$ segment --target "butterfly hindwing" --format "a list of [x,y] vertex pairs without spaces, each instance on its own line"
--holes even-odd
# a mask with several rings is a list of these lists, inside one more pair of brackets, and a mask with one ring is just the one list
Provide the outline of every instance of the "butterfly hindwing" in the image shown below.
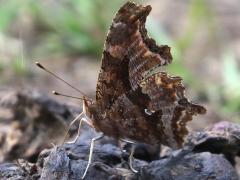
[[141,87],[143,94],[145,94],[150,98],[150,102],[148,106],[148,111],[151,112],[161,111],[162,115],[161,119],[163,126],[164,131],[165,129],[165,134],[169,134],[167,135],[177,140],[180,145],[183,141],[184,136],[188,133],[186,126],[187,122],[192,120],[193,115],[204,114],[206,111],[204,107],[189,102],[185,96],[185,89],[182,83],[182,78],[175,76],[170,76],[164,72],[159,72],[146,77],[141,83]]

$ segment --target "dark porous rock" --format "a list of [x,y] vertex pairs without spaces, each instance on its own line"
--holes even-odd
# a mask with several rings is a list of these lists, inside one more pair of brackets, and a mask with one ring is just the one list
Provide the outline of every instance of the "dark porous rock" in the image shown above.
[[[140,159],[145,161],[150,162],[154,160],[158,160],[160,157],[161,146],[157,144],[158,145],[149,145],[142,143],[138,143],[135,145],[135,149],[134,156],[135,158]],[[132,144],[126,143],[123,148],[129,152],[131,151]]]
[[[51,152],[46,151],[46,156],[42,155],[41,156],[43,159],[43,166],[41,174],[41,179],[46,179],[50,180],[59,179],[63,180],[68,179],[80,179],[84,173],[87,166],[88,161],[89,149],[89,145],[80,144],[74,143],[76,144],[65,144],[64,146],[60,147],[53,148]],[[128,168],[124,168],[121,164],[121,156],[122,158],[121,150],[117,147],[110,144],[100,145],[96,145],[94,149],[93,160],[88,171],[85,179],[94,179],[97,177],[98,180],[113,179],[136,179],[135,174],[131,172]]]
[[[237,180],[238,178],[236,171],[223,154],[214,154],[211,152],[197,152],[193,150],[196,144],[194,145],[190,143],[179,150],[175,151],[171,151],[166,155],[158,160],[153,161],[149,163],[136,159],[135,159],[133,164],[135,169],[139,170],[139,173],[135,174],[130,170],[127,162],[129,153],[121,151],[123,150],[114,144],[99,141],[95,143],[92,162],[85,178],[90,180],[93,179],[103,180],[108,179],[114,179],[133,180],[137,179],[160,180],[196,180],[200,179],[229,180]],[[45,179],[49,180],[60,179],[80,179],[82,176],[87,166],[90,146],[90,138],[86,138],[85,141],[78,141],[73,144],[64,144],[57,147],[56,146],[51,149],[45,150],[40,153],[38,160],[35,164],[26,163],[16,164],[10,164],[5,163],[1,165],[0,177],[4,177],[6,179],[17,179],[14,177],[21,177],[18,179]]]
[[[94,149],[94,156],[93,154],[94,161],[100,161],[111,166],[121,163],[121,160],[122,158],[127,156],[127,155],[122,153],[120,149],[120,148],[111,144],[102,144],[104,145],[99,144],[95,144]],[[65,144],[64,147],[68,154],[70,158],[75,159],[81,159],[87,161],[88,159],[90,147],[90,143],[76,143],[74,144]]]
[[188,137],[185,146],[189,148],[194,152],[210,152],[216,154],[224,154],[226,158],[230,161],[232,165],[235,165],[235,157],[240,155],[240,125],[224,121],[215,124],[211,127],[201,131],[197,132],[192,132]]
[[64,132],[65,132],[68,125],[68,121],[71,121],[74,117],[71,112],[69,107],[63,104],[59,103],[45,95],[42,94],[36,91],[26,90],[20,91],[1,91],[0,95],[0,110],[5,111],[9,111],[10,116],[9,114],[8,118],[0,117],[0,162],[8,161],[12,161],[17,159],[22,158],[26,159],[31,162],[36,162],[39,153],[45,148],[49,148],[51,145],[51,143],[58,143],[62,141]]
[[151,162],[150,164],[141,169],[140,175],[140,179],[145,180],[143,179],[154,180],[211,180],[238,180],[238,176],[235,170],[227,160],[221,155],[212,154],[208,152],[198,153],[191,153],[180,150],[177,154],[161,160]]
[[21,167],[21,165],[20,164],[10,163],[2,163],[4,164],[0,164],[0,179],[3,180],[7,179],[10,180],[28,180],[33,179],[28,172],[25,168]]
[[28,175],[25,172],[22,168],[15,164],[11,163],[3,163],[5,164],[0,164],[0,179],[9,179],[11,178],[12,180],[15,179],[22,179],[27,178]]
[[60,148],[53,148],[51,153],[50,153],[48,157],[46,157],[44,162],[42,171],[40,180],[41,179],[46,180],[44,179],[52,180],[56,179],[67,180],[70,173],[70,160],[64,150]]
[[[7,118],[0,116],[0,163],[0,179],[39,180],[53,180],[57,179],[64,180],[81,179],[87,166],[89,154],[91,139],[99,134],[85,125],[81,128],[81,135],[75,143],[64,143],[61,145],[68,123],[76,117],[77,108],[68,106],[57,102],[49,97],[34,91],[13,91],[5,92],[2,96],[0,90],[0,111],[4,112],[8,110],[11,115]],[[136,151],[134,155],[133,167],[140,171],[136,174],[130,170],[128,163],[131,146],[130,145],[109,137],[105,137],[95,143],[93,151],[93,159],[85,178],[87,180],[96,179],[101,180],[110,179],[133,180],[138,179],[143,180],[189,180],[207,179],[222,180],[233,180],[238,179],[235,169],[235,158],[240,155],[240,126],[236,124],[227,122],[220,122],[209,128],[199,131],[192,132],[188,135],[183,148],[175,151],[167,147],[158,145],[154,146],[150,146],[145,144],[136,144]],[[74,135],[77,131],[77,125],[70,129],[70,134]],[[26,160],[16,160],[23,157]]]

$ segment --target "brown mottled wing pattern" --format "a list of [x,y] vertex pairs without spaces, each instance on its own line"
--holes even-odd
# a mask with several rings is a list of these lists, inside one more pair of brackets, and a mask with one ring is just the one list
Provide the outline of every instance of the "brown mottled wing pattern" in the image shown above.
[[[102,66],[99,74],[96,92],[96,101],[98,105],[98,107],[102,109],[102,111],[103,111],[110,108],[112,104],[117,98],[118,97],[128,91],[129,91],[130,87],[127,85],[128,79],[127,73],[126,71],[127,67],[125,63],[122,62],[125,60],[114,57],[106,51],[104,51],[103,56]],[[118,68],[121,67],[123,68]]]
[[148,112],[155,112],[160,111],[162,115],[158,121],[161,122],[164,133],[168,138],[168,145],[172,147],[177,145],[178,147],[183,143],[183,139],[188,132],[186,127],[186,123],[191,120],[193,115],[204,114],[206,111],[204,107],[190,103],[187,99],[184,94],[185,88],[181,82],[182,78],[175,76],[170,76],[164,72],[158,72],[158,73],[150,75],[143,80],[140,85],[143,93],[149,96],[150,102],[148,105]]
[[145,27],[145,23],[148,13],[147,14],[145,13],[140,17],[136,23],[137,27],[137,29],[133,37],[132,44],[128,47],[129,69],[129,78],[132,89],[135,90],[139,85],[139,84],[145,75],[147,73],[159,67],[160,66],[166,65],[172,62],[172,57],[170,52],[170,48],[166,45],[158,46],[154,40],[147,35],[147,31]]
[[[202,114],[207,110],[201,106],[189,103],[184,94],[185,89],[181,82],[181,77],[170,76],[163,72],[159,72],[148,76],[140,84],[140,92],[135,91],[131,91],[118,97],[114,102],[106,116],[109,121],[107,124],[114,128],[114,135],[118,138],[126,138],[150,144],[163,144],[171,147],[175,149],[181,147],[185,136],[187,133],[186,123],[191,120],[193,115]],[[146,99],[149,98],[149,102],[146,107],[138,104],[140,98]],[[106,132],[110,130],[105,129]],[[103,127],[107,129],[107,126]]]
[[[116,135],[118,138],[122,138],[131,139],[136,141],[143,142],[149,144],[161,144],[170,145],[167,141],[167,137],[169,137],[164,134],[162,123],[162,122],[158,120],[161,119],[162,113],[159,111],[150,115],[146,114],[141,106],[136,105],[131,99],[132,98],[125,94],[121,96],[120,96],[114,103],[109,113],[109,114],[114,120],[114,122],[117,126],[114,131],[119,133]],[[175,146],[170,146],[173,147]]]
[[[121,95],[131,90],[131,86],[129,82],[129,74],[128,67],[130,66],[129,59],[134,57],[130,54],[136,53],[134,51],[135,47],[138,47],[142,39],[137,39],[136,35],[140,32],[139,28],[142,28],[141,21],[148,15],[151,10],[150,6],[137,5],[129,2],[124,5],[120,9],[116,15],[111,26],[105,43],[103,55],[102,60],[102,64],[98,79],[96,94],[96,100],[100,107],[104,109],[106,108],[109,109],[114,101]],[[162,51],[160,50],[156,48],[156,51]],[[154,41],[149,39],[148,41]],[[131,66],[134,67],[134,65]]]
[[151,10],[151,6],[143,6],[128,2],[120,8],[114,19],[109,31],[105,44],[102,60],[102,64],[98,79],[96,94],[96,102],[89,107],[95,128],[107,135],[113,136],[117,138],[127,138],[151,144],[163,144],[175,148],[182,146],[184,136],[187,132],[186,126],[186,122],[191,120],[193,115],[205,113],[206,110],[202,107],[188,102],[184,95],[184,87],[181,83],[181,78],[177,77],[172,77],[160,71],[160,67],[171,63],[172,59],[169,46],[157,46],[154,40],[148,37],[145,27],[146,18]]

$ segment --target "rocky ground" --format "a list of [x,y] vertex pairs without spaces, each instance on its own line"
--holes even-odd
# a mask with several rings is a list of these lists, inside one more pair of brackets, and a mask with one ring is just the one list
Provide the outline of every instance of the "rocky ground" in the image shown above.
[[[81,135],[77,142],[73,144],[63,143],[64,134],[69,123],[79,111],[78,107],[60,103],[38,92],[25,90],[20,92],[2,90],[1,107],[1,111],[7,111],[5,119],[1,118],[0,133],[1,131],[0,146],[0,179],[80,179],[87,165],[88,158],[91,139],[98,135],[95,131],[87,126],[83,126]],[[85,179],[117,179],[197,179],[237,180],[236,159],[240,154],[240,126],[229,122],[224,121],[199,131],[193,131],[187,136],[186,141],[182,149],[176,150],[172,150],[166,147],[154,147],[143,144],[137,144],[133,165],[139,172],[135,174],[129,168],[128,162],[129,152],[129,148],[128,144],[122,143],[108,137],[106,137],[95,144],[93,156],[93,160]],[[69,133],[71,137],[76,136],[77,126],[71,129]]]

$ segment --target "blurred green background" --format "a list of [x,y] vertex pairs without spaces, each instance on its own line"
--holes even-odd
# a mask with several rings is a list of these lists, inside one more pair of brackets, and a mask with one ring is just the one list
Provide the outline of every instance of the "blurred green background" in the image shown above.
[[[59,89],[70,94],[69,89],[35,67],[34,62],[39,61],[62,76],[68,81],[94,97],[96,81],[100,65],[101,53],[108,28],[116,11],[126,1],[120,0],[111,1],[103,0],[10,0],[6,1],[0,0],[0,82],[2,87],[6,86],[14,88],[25,87],[37,88],[45,92],[55,89]],[[169,73],[182,76],[186,85],[188,97],[196,102],[204,104],[208,110],[208,115],[203,118],[213,122],[223,120],[239,121],[240,103],[240,9],[238,0],[199,0],[179,1],[149,0],[143,1],[139,0],[135,2],[152,5],[153,10],[147,20],[147,28],[150,35],[160,44],[167,44],[172,47],[173,63],[167,67]]]

